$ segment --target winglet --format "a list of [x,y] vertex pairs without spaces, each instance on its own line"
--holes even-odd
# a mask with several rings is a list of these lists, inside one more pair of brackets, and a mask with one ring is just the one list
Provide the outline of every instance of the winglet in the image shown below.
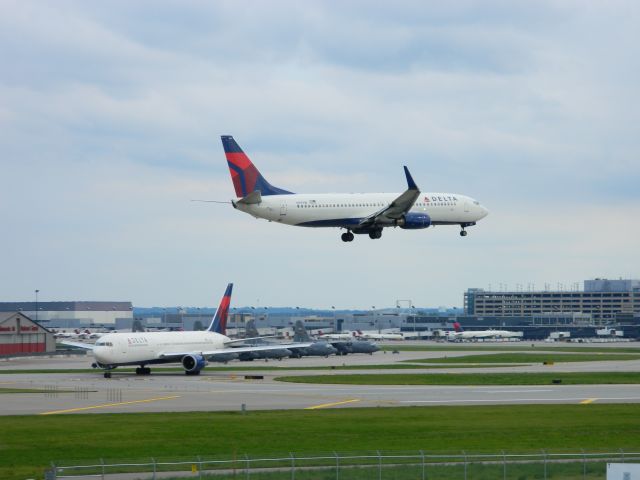
[[412,177],[407,167],[405,165],[404,167],[404,171],[406,176],[408,187],[409,190],[419,190]]
[[226,334],[226,327],[231,298],[233,283],[229,283],[223,296],[220,303],[215,315],[212,320],[211,324],[207,330],[224,335]]

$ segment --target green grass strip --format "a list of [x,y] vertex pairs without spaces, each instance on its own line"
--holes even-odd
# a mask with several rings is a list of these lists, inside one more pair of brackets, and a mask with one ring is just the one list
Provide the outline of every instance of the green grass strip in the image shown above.
[[507,363],[536,363],[551,362],[555,363],[568,362],[610,361],[617,361],[636,360],[640,359],[640,355],[624,354],[598,353],[585,354],[581,353],[507,353],[497,353],[493,354],[485,354],[444,357],[410,360],[405,360],[405,362],[432,364],[433,363],[446,363],[450,364],[469,363],[490,363],[494,364]]
[[602,384],[640,384],[640,373],[634,372],[579,372],[557,373],[550,372],[534,373],[520,372],[522,373],[484,373],[480,374],[468,373],[450,373],[444,374],[436,373],[414,374],[363,374],[341,375],[289,376],[278,377],[274,380],[297,383],[332,384],[375,385],[520,385],[546,385],[556,383],[559,379],[559,383],[571,385]]
[[57,394],[62,393],[74,393],[74,390],[55,390],[55,391],[40,389],[14,388],[0,388],[0,394],[28,394],[32,393],[41,394],[53,393]]
[[406,407],[398,408],[261,411],[242,413],[216,412],[128,414],[92,414],[45,416],[0,416],[0,478],[7,480],[41,479],[43,470],[54,460],[76,463],[107,461],[191,458],[199,455],[241,459],[245,455],[286,455],[290,452],[303,452],[401,450],[459,453],[463,450],[468,452],[533,451],[614,451],[621,448],[627,450],[640,448],[640,404],[536,405]]
[[451,351],[449,352],[472,351],[523,352],[557,352],[580,353],[630,353],[640,354],[640,347],[584,347],[562,346],[552,346],[538,345],[532,346],[526,342],[517,342],[507,345],[492,345],[485,343],[481,343],[461,344],[453,343],[434,345],[405,345],[401,344],[393,345],[388,344],[381,346],[381,350],[392,351],[421,351],[440,352]]

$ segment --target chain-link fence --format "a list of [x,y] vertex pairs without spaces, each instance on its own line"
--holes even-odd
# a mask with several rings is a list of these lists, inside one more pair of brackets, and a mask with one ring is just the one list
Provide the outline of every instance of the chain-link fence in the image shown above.
[[524,453],[501,452],[493,453],[437,453],[421,451],[330,452],[311,454],[291,453],[284,455],[257,456],[244,454],[231,457],[155,458],[114,461],[100,461],[83,464],[68,462],[55,462],[47,473],[47,480],[99,478],[109,480],[182,479],[191,478],[203,479],[300,480],[366,480],[373,479],[414,480],[443,480],[500,479],[504,480],[551,479],[577,480],[606,479],[607,463],[631,463],[640,462],[640,453],[621,450],[610,452],[549,452],[543,451]]

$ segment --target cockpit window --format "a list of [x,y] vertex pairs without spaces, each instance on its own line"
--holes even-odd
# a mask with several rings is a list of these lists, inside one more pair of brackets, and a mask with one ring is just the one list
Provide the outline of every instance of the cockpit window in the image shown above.
[[98,341],[94,344],[97,346],[102,346],[111,347],[113,346],[112,342],[100,341]]
[[477,201],[472,202],[476,205],[479,205],[479,202]]

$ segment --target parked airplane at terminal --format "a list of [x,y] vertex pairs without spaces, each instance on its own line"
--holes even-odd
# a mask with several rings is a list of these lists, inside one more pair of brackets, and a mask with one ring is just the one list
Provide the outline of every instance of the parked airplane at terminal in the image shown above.
[[381,331],[383,332],[371,331],[357,331],[355,336],[362,339],[371,340],[404,340],[404,336],[400,333],[394,332],[389,332]]
[[454,332],[449,332],[448,336],[449,340],[475,339],[500,338],[513,338],[522,337],[524,333],[504,330],[495,330],[491,329],[485,330],[465,331],[462,327],[459,322],[454,322]]
[[381,349],[374,343],[363,339],[358,339],[356,331],[342,333],[324,334],[321,330],[318,335],[321,341],[326,341],[332,345],[337,351],[337,355],[346,355],[350,353],[366,353],[371,354]]
[[330,341],[340,340],[345,341],[349,341],[356,338],[356,332],[328,333],[324,333],[323,331],[319,331],[317,335],[320,339]]
[[[239,359],[242,361],[252,361],[256,359],[275,359],[280,360],[292,356],[292,350],[284,347],[278,349],[255,352],[246,352],[239,355]],[[245,332],[245,340],[246,344],[251,346],[274,345],[276,343],[271,342],[260,336],[254,320],[249,320],[246,325]]]
[[247,339],[233,340],[220,332],[225,331],[233,284],[229,284],[211,323],[206,331],[146,332],[111,333],[103,336],[94,344],[89,344],[67,341],[60,343],[91,350],[95,358],[94,368],[104,369],[104,378],[110,378],[112,369],[119,366],[132,365],[139,365],[135,374],[142,375],[150,374],[150,368],[145,365],[172,363],[180,363],[188,375],[198,375],[210,359],[218,357],[227,359],[231,355],[239,355],[245,352],[259,352],[271,350],[281,350],[290,346],[307,347],[310,343],[280,345],[270,345],[235,348],[231,346]]
[[236,142],[232,136],[222,136],[221,138],[237,198],[231,202],[233,207],[255,217],[290,225],[312,227],[335,227],[347,230],[340,238],[345,242],[353,241],[355,234],[368,234],[371,239],[380,239],[384,227],[399,227],[403,229],[421,229],[438,225],[460,225],[460,236],[467,236],[465,228],[473,225],[488,214],[488,210],[477,201],[467,196],[449,193],[421,193],[405,165],[404,170],[408,186],[404,193],[298,194],[273,186],[266,180]]
[[321,340],[312,341],[301,320],[295,322],[294,331],[295,333],[293,338],[295,342],[306,342],[313,341],[309,347],[307,347],[292,349],[293,355],[298,357],[305,356],[322,356],[327,357],[338,352],[338,350],[327,341]]

